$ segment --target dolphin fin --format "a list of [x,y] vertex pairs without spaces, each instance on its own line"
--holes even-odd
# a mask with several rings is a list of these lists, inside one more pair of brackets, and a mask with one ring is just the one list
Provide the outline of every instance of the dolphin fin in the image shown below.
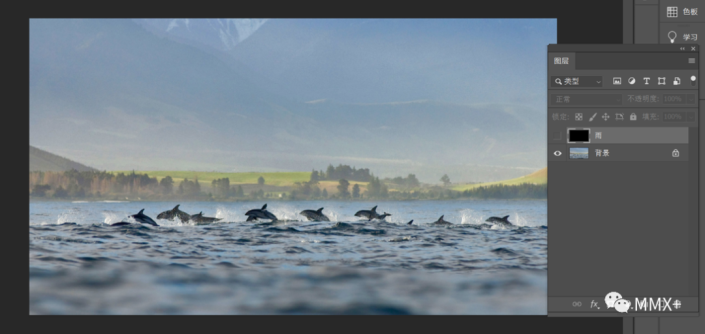
[[262,208],[261,209],[261,210],[265,210],[267,208],[267,204],[264,204]]
[[323,207],[319,209],[316,211],[318,214],[321,214],[323,209],[325,209]]
[[376,210],[377,206],[375,206],[369,211],[376,212]]
[[143,209],[139,211],[138,214],[139,216],[139,214],[143,214],[144,209]]
[[506,220],[507,220],[509,216],[508,214],[507,216],[505,216],[501,219]]
[[177,204],[172,210],[173,211],[177,211],[180,205],[181,204]]
[[414,220],[410,220],[407,224],[408,225],[412,225],[413,221]]
[[444,217],[444,215],[442,215],[438,220],[438,221],[442,221]]

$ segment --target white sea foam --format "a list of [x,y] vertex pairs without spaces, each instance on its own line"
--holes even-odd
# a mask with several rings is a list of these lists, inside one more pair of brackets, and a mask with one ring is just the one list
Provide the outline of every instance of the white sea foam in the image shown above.
[[466,224],[479,225],[485,223],[485,219],[486,219],[483,215],[476,211],[472,209],[464,209],[460,211],[461,216],[461,220],[460,224]]
[[103,223],[106,224],[111,225],[111,224],[123,221],[127,221],[127,216],[129,216],[125,213],[118,212],[112,211],[105,211],[101,212],[104,218]]
[[58,215],[57,219],[56,224],[61,224],[67,222],[74,222],[78,224],[85,220],[86,216],[86,212],[79,210],[75,208],[72,208],[65,211]]
[[288,204],[281,204],[276,206],[276,208],[267,208],[268,211],[272,213],[280,220],[293,220],[306,221],[307,219],[303,216],[299,214],[302,210],[300,210],[292,205]]
[[500,224],[493,224],[492,227],[489,228],[492,230],[508,230],[512,229],[512,226]]
[[514,212],[512,216],[511,214],[508,220],[514,225],[517,226],[530,226],[532,227],[541,226],[542,224],[530,221],[523,216],[516,212]]
[[190,222],[182,222],[180,219],[176,218],[173,220],[159,219],[155,219],[155,222],[160,226],[174,227],[179,226],[192,226],[196,225]]
[[347,222],[356,221],[360,219],[360,218],[348,213],[342,213],[336,210],[328,209],[324,209],[323,212],[329,219],[332,222]]
[[244,214],[246,211],[237,210],[228,208],[221,206],[217,207],[215,217],[218,218],[222,218],[221,222],[243,222],[246,220],[246,216]]

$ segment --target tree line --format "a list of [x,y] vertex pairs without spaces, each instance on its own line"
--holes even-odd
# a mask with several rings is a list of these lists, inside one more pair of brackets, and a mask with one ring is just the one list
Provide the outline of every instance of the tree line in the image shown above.
[[[244,185],[251,190],[246,195],[243,185],[231,185],[228,178],[216,179],[211,182],[211,189],[207,194],[203,191],[197,177],[192,180],[184,179],[177,183],[169,175],[158,181],[156,177],[133,172],[115,174],[102,171],[30,172],[30,198],[79,198],[92,197],[121,199],[127,197],[135,197],[158,200],[163,199],[225,200],[236,199],[253,200],[269,198],[289,200],[323,200],[327,199],[346,200],[367,200],[380,199],[395,200],[475,198],[482,199],[503,199],[522,198],[533,199],[546,198],[547,184],[536,185],[528,183],[517,185],[501,185],[482,186],[463,191],[454,191],[445,186],[436,186],[422,185],[413,173],[405,177],[386,178],[381,180],[366,169],[358,169],[350,168],[351,175],[353,170],[370,176],[365,180],[350,180],[343,178],[339,179],[334,189],[328,183],[328,189],[315,179],[315,174],[322,175],[314,170],[308,182],[297,182],[284,194],[264,192],[265,179],[260,176],[256,185]],[[444,174],[444,184],[449,181]]]
[[160,189],[160,184],[155,177],[150,177],[146,174],[132,173],[121,173],[115,174],[102,171],[78,171],[74,169],[64,172],[30,172],[30,197],[52,197],[59,198],[114,195],[147,195],[159,193]]
[[[248,198],[255,199],[268,198],[273,196],[273,194],[267,193],[266,194],[262,188],[252,190],[249,194],[246,195],[242,185],[232,186],[231,187],[229,178],[214,179],[211,184],[212,186],[212,196],[216,199],[225,199],[230,198],[243,199]],[[261,175],[257,181],[258,186],[261,186],[265,184],[265,180]]]
[[314,182],[319,181],[337,181],[343,179],[351,181],[367,182],[373,175],[368,168],[357,169],[348,165],[339,164],[336,168],[330,163],[325,172],[322,170],[318,171],[312,170],[310,181]]
[[517,185],[504,185],[502,184],[486,186],[481,186],[461,192],[461,197],[471,197],[485,199],[512,199],[516,198],[539,199],[543,199],[547,198],[547,184],[540,184],[525,183]]
[[171,197],[200,199],[206,195],[202,193],[197,177],[192,180],[184,179],[177,184],[168,176],[158,181],[156,177],[151,177],[147,174],[133,172],[129,173],[119,173],[115,174],[102,171],[83,171],[71,170],[62,172],[30,172],[30,197],[39,198],[77,198],[92,197],[120,199],[126,197],[135,197],[156,198]]
[[294,186],[286,199],[295,200],[322,200],[326,199],[345,200],[371,200],[375,199],[390,200],[442,200],[467,198],[484,199],[545,199],[547,192],[547,184],[540,184],[498,185],[482,186],[463,191],[457,191],[439,186],[430,186],[413,189],[395,189],[391,192],[386,184],[375,178],[367,184],[364,192],[359,184],[354,184],[351,188],[348,180],[340,179],[336,187],[336,192],[330,194],[316,182],[298,182]]

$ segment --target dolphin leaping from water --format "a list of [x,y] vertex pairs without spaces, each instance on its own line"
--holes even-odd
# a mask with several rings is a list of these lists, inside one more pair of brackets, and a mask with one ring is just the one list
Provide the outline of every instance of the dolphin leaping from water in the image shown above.
[[300,213],[302,215],[308,219],[310,221],[330,221],[329,218],[322,213],[323,208],[321,208],[317,210],[305,210]]
[[368,218],[368,221],[372,220],[372,219],[380,217],[380,216],[376,211],[377,206],[375,206],[370,210],[360,210],[356,212],[354,216]]
[[[132,218],[138,222],[144,224],[148,224],[154,226],[159,226],[153,219],[143,214],[144,208],[137,213],[138,214],[131,215],[128,217]],[[115,223],[118,224],[120,223]]]
[[164,219],[172,221],[174,218],[178,218],[183,222],[187,222],[191,219],[191,215],[187,213],[180,210],[179,209],[180,204],[176,205],[173,209],[165,211],[161,213],[157,216],[157,219]]
[[276,216],[270,212],[266,210],[267,206],[267,204],[263,204],[265,205],[260,209],[254,209],[250,210],[245,213],[248,217],[247,221],[253,221],[259,219],[269,219],[273,221],[277,221],[278,220]]
[[444,215],[442,215],[438,220],[432,223],[432,224],[437,225],[452,225],[452,223],[444,220]]
[[504,225],[513,225],[512,223],[508,221],[508,219],[509,215],[502,217],[496,217],[494,216],[487,219],[486,222],[489,222]]
[[190,216],[190,220],[198,224],[212,223],[213,222],[222,220],[222,218],[207,217],[204,217],[202,211],[198,214],[192,215]]

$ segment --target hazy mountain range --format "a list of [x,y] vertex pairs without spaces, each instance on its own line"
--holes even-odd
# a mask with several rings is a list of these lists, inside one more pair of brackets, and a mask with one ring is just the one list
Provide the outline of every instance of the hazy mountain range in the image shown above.
[[170,170],[271,171],[325,169],[328,164],[349,164],[369,168],[381,177],[415,173],[421,181],[436,182],[444,172],[454,181],[479,181],[518,176],[545,166],[545,45],[555,42],[555,20],[454,20],[274,20],[105,20],[30,20],[30,144],[104,170]]

